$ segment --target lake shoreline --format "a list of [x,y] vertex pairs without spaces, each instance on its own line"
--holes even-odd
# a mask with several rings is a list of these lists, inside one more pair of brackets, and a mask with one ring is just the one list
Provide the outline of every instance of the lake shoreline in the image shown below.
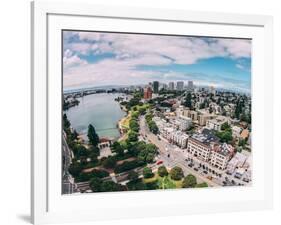
[[117,140],[122,138],[123,134],[120,129],[119,125],[122,120],[128,116],[128,112],[119,102],[115,100],[116,98],[125,95],[122,93],[100,93],[84,96],[80,98],[80,104],[72,108],[62,111],[67,115],[71,122],[72,126],[83,139],[85,141],[87,141],[87,127],[91,124],[94,126],[100,138],[104,138],[112,140]]

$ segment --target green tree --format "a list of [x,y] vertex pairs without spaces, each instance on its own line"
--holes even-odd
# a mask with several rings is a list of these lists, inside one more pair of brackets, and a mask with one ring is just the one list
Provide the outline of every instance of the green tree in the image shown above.
[[153,162],[155,156],[157,152],[157,147],[153,144],[145,144],[145,147],[142,149],[140,151],[138,155],[138,159],[145,162],[149,163]]
[[89,155],[89,151],[85,148],[86,147],[80,144],[76,144],[73,148],[73,152],[75,156],[76,157],[80,159],[82,157],[87,157]]
[[92,191],[95,192],[99,192],[101,191],[101,187],[102,181],[101,179],[97,177],[93,177],[90,181],[89,185]]
[[221,130],[230,130],[231,129],[230,125],[226,122],[221,125]]
[[168,175],[168,172],[165,166],[161,165],[163,166],[161,166],[158,168],[158,172],[159,176],[163,177]]
[[151,121],[148,122],[148,125],[149,129],[152,133],[157,134],[159,130],[155,122],[151,120]]
[[195,176],[191,174],[188,174],[184,179],[182,185],[183,188],[192,188],[196,186],[197,184],[197,180]]
[[192,106],[192,97],[190,92],[188,93],[187,94],[184,102],[184,106],[190,108],[191,110]]
[[94,177],[102,178],[110,176],[109,175],[109,173],[107,171],[98,169],[94,169],[91,173],[91,176]]
[[195,186],[197,188],[201,188],[208,187],[208,184],[205,182],[201,183],[200,183]]
[[139,108],[139,113],[142,115],[144,115],[146,111],[146,108],[142,107]]
[[89,180],[90,178],[90,174],[86,173],[83,173],[83,172],[79,174],[78,177],[75,177],[75,182],[85,182]]
[[230,143],[233,139],[232,135],[232,131],[230,130],[225,130],[227,131],[217,132],[216,134],[220,139],[221,143],[222,142]]
[[119,185],[112,181],[105,181],[101,183],[100,187],[100,191],[103,192],[118,191],[122,190],[121,189],[121,185]]
[[130,131],[128,134],[128,141],[131,142],[136,142],[138,139],[138,133],[134,132],[135,131]]
[[127,177],[130,181],[135,182],[137,181],[139,176],[137,172],[133,171],[131,171],[129,172]]
[[68,172],[69,170],[69,173],[75,177],[79,175],[81,172],[83,168],[82,167],[80,164],[81,163],[72,163],[69,167]]
[[181,180],[184,176],[184,174],[182,168],[181,168],[177,166],[176,166],[172,168],[170,174],[172,179],[175,180]]
[[134,119],[131,119],[129,123],[129,127],[132,131],[137,132],[139,131],[139,126],[138,122]]
[[153,116],[151,113],[147,113],[145,117],[146,121],[147,122],[152,120]]
[[96,146],[90,146],[89,151],[89,152],[97,155],[98,157],[100,154],[100,149]]
[[116,164],[116,159],[114,157],[110,156],[109,157],[105,159],[102,163],[102,165],[106,168],[114,168]]
[[64,112],[63,117],[63,122],[64,128],[69,128],[70,127],[70,123],[68,119],[66,114]]
[[117,141],[116,141],[112,144],[112,148],[113,152],[117,152],[115,153],[120,156],[124,156],[124,150],[125,150],[123,146]]
[[240,119],[240,116],[243,110],[244,105],[242,100],[240,99],[239,99],[236,105],[236,106],[234,114],[237,119]]
[[94,126],[91,124],[89,124],[88,129],[88,136],[87,134],[89,142],[89,143],[93,145],[93,146],[97,146],[99,142],[99,137],[95,130]]
[[145,167],[144,166],[143,173],[144,178],[150,178],[154,176],[154,175],[151,168]]
[[245,139],[239,139],[238,145],[244,148],[246,144],[247,140]]

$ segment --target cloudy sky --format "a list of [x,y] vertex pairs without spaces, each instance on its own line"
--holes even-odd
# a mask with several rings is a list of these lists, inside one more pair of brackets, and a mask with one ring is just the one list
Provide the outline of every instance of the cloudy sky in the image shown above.
[[91,32],[83,32],[63,31],[63,85],[65,90],[87,87],[110,85],[128,85],[145,84],[154,80],[165,82],[182,80],[184,81],[193,80],[196,85],[211,85],[218,87],[233,89],[245,92],[250,92],[251,72],[251,40],[216,38],[152,35]]

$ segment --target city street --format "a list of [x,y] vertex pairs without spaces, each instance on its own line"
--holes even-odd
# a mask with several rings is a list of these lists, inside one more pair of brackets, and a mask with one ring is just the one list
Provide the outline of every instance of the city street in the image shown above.
[[149,131],[147,126],[145,120],[144,116],[140,116],[140,132],[142,136],[142,137],[145,141],[150,142],[154,144],[158,147],[159,153],[157,157],[158,162],[159,161],[163,161],[163,165],[164,165],[168,168],[173,168],[174,166],[178,166],[182,168],[184,172],[184,175],[190,174],[194,175],[199,183],[202,182],[206,182],[209,186],[214,187],[219,185],[203,176],[199,173],[193,170],[189,167],[188,166],[188,162],[186,161],[187,157],[184,151],[178,147],[169,143],[164,138],[160,139],[160,138]]

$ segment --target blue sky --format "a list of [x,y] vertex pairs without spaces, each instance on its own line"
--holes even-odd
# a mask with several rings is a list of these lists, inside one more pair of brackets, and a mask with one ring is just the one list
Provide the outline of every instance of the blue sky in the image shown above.
[[64,90],[88,87],[110,85],[129,85],[146,84],[154,80],[157,80],[164,83],[181,80],[186,81],[193,80],[196,85],[211,85],[220,88],[225,88],[245,92],[250,92],[251,80],[251,41],[243,39],[209,38],[195,37],[153,35],[133,34],[108,33],[94,32],[80,32],[64,31],[63,38],[63,70]]

